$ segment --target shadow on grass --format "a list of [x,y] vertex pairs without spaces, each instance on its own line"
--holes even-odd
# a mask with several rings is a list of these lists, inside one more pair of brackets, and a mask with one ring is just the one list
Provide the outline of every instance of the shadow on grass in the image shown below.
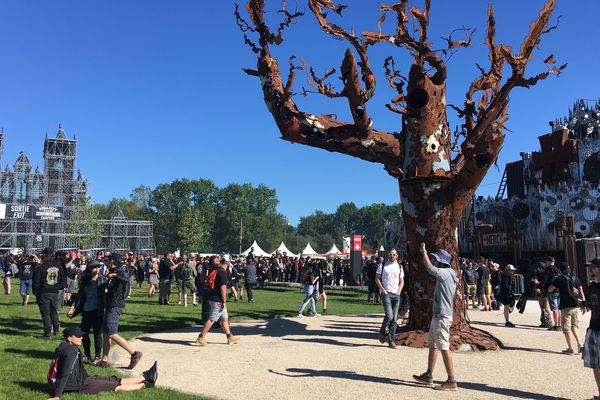
[[50,361],[54,355],[54,351],[32,350],[28,349],[24,349],[6,348],[4,351],[8,353],[19,354],[28,357],[32,358],[36,358]]
[[29,390],[43,392],[47,393],[48,391],[48,385],[38,381],[18,381],[17,384],[22,387]]

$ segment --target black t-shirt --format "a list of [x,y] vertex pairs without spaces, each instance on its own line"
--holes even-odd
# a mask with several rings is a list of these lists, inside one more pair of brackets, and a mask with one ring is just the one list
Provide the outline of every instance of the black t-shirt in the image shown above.
[[490,279],[490,270],[486,265],[482,265],[479,270],[479,276],[482,284],[486,286]]
[[20,276],[21,281],[30,280],[34,277],[33,276],[34,269],[37,264],[33,262],[28,262],[24,263],[19,266]]
[[600,330],[600,284],[596,283],[593,283],[588,286],[588,290],[586,292],[586,305],[591,311],[591,316],[589,328],[595,330]]
[[65,270],[66,277],[72,280],[76,279],[76,266],[72,263],[69,264],[64,266]]
[[[560,302],[559,309],[578,307],[578,296],[574,294],[571,294],[571,289],[569,286],[569,278],[564,275],[559,275],[554,279],[553,284],[558,290],[560,294]],[[574,281],[574,285],[577,289],[582,285],[576,277],[573,277]]]
[[160,279],[171,279],[173,276],[173,271],[170,269],[174,264],[171,260],[165,259],[160,262],[159,267],[159,273]]
[[228,281],[228,272],[220,268],[217,271],[217,273],[214,284],[214,288],[211,292],[209,299],[211,301],[218,302],[222,302],[223,300],[221,297],[220,289],[221,291],[221,286],[226,285]]

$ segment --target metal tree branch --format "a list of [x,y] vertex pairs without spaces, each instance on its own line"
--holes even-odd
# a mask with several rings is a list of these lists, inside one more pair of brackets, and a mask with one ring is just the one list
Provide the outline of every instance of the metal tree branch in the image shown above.
[[[277,35],[272,34],[264,19],[264,0],[251,0],[246,7],[253,25],[244,21],[236,5],[235,14],[238,24],[243,32],[251,32],[258,35],[257,52],[249,42],[254,43],[249,40],[244,40],[258,56],[257,69],[244,69],[248,75],[260,77],[265,102],[276,122],[284,140],[303,144],[349,155],[373,162],[381,163],[397,171],[402,168],[402,153],[400,147],[400,135],[371,129],[367,125],[338,121],[330,115],[315,115],[299,110],[292,98],[291,89],[297,68],[290,59],[290,75],[284,88],[278,61],[271,55],[269,45],[280,45],[283,40],[282,29],[279,30]],[[351,74],[356,64],[347,52],[342,65],[342,75],[345,71]],[[346,83],[344,96],[348,97],[347,92],[351,89],[357,88],[355,80]],[[368,100],[368,95],[361,93],[363,99]],[[375,88],[374,79],[370,87]],[[286,15],[286,20],[290,18]]]

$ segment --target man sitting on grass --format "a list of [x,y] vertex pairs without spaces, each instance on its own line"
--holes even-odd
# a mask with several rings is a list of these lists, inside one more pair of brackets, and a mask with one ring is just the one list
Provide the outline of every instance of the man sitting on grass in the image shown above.
[[89,376],[83,365],[82,356],[79,350],[84,332],[78,327],[64,329],[63,334],[65,341],[56,349],[55,358],[57,358],[56,370],[53,374],[54,360],[51,367],[48,377],[48,381],[52,395],[49,400],[57,400],[65,392],[76,392],[86,394],[95,394],[106,391],[130,391],[154,387],[158,376],[156,363],[139,377],[131,378],[119,378],[115,376],[108,377],[94,376]]

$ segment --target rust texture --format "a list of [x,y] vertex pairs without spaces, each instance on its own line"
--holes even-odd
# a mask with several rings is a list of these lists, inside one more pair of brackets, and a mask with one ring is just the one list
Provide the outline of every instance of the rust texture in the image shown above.
[[[308,0],[308,6],[323,31],[349,44],[339,70],[343,87],[338,90],[325,81],[337,72],[331,68],[320,78],[305,60],[302,67],[294,64],[295,58],[290,59],[288,76],[284,84],[278,61],[272,56],[270,47],[283,43],[283,31],[303,14],[286,11],[285,4],[280,11],[283,20],[274,31],[264,20],[264,0],[251,0],[246,6],[250,21],[245,20],[236,4],[235,16],[246,43],[257,56],[257,69],[245,69],[246,73],[260,79],[265,102],[285,140],[346,154],[383,165],[386,171],[399,181],[404,221],[407,230],[411,311],[409,326],[396,337],[399,343],[412,346],[424,346],[431,317],[431,303],[435,281],[414,264],[417,247],[424,241],[430,249],[443,248],[457,256],[457,228],[462,213],[490,167],[495,163],[504,141],[504,125],[508,118],[508,96],[514,87],[530,87],[553,74],[559,74],[567,65],[555,66],[555,56],[546,57],[547,71],[531,77],[525,77],[525,69],[543,35],[557,27],[548,25],[556,0],[547,0],[516,54],[510,46],[496,43],[494,8],[489,5],[486,38],[485,42],[489,50],[490,67],[486,69],[478,65],[481,75],[470,84],[463,107],[446,104],[447,69],[443,58],[460,48],[470,46],[474,30],[462,29],[465,39],[444,38],[448,48],[434,51],[428,35],[431,0],[426,0],[423,9],[409,6],[409,0],[379,6],[382,15],[377,24],[377,31],[364,32],[358,35],[330,22],[328,16],[331,12],[341,15],[346,6],[327,0]],[[401,133],[386,132],[375,129],[367,111],[367,102],[375,95],[376,83],[368,58],[369,47],[381,44],[391,45],[406,50],[413,59],[407,79],[396,68],[392,56],[384,61],[385,76],[389,85],[397,94],[386,107],[403,116]],[[330,97],[347,99],[352,122],[340,121],[330,115],[317,115],[299,109],[293,99],[292,88],[298,69],[305,69],[309,86],[317,93]],[[452,330],[452,348],[456,349],[466,344],[477,350],[495,349],[502,344],[485,332],[471,328],[459,286],[455,302],[455,313]],[[446,114],[448,106],[454,109],[465,122],[458,133],[450,132]],[[386,14],[396,16],[396,32],[389,34],[382,32]],[[503,77],[503,68],[506,64],[510,68],[511,76]],[[413,35],[412,24],[419,28]],[[455,258],[453,268],[459,271]]]

